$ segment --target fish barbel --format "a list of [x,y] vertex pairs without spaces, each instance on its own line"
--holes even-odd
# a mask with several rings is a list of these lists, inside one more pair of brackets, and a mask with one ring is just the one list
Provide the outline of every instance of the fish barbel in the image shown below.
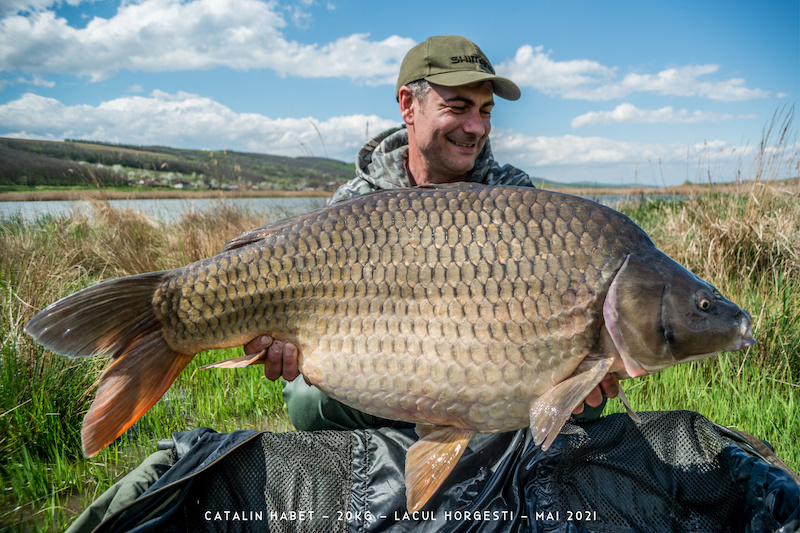
[[[708,357],[721,350],[735,351],[753,344],[750,315],[705,282],[658,250],[643,230],[621,213],[585,199],[538,189],[458,184],[444,187],[399,189],[361,196],[244,233],[227,244],[221,254],[180,268],[106,281],[57,301],[35,316],[24,329],[40,344],[69,357],[103,355],[114,359],[101,376],[97,394],[82,426],[84,453],[94,455],[125,431],[161,397],[189,361],[200,351],[240,346],[263,334],[294,343],[299,349],[299,368],[306,379],[336,400],[376,416],[417,423],[420,439],[408,452],[406,466],[408,510],[417,511],[441,484],[475,432],[504,432],[530,426],[536,443],[548,447],[575,408],[609,372],[623,379],[651,374],[669,366]],[[259,356],[245,356],[240,364],[264,362]]]

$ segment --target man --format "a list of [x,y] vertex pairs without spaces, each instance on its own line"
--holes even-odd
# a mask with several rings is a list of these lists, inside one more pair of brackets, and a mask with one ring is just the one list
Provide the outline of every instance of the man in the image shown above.
[[[474,43],[461,36],[436,36],[411,49],[402,62],[396,89],[396,97],[404,124],[380,134],[362,148],[357,155],[355,178],[339,188],[331,199],[331,203],[378,190],[465,181],[494,185],[534,186],[526,173],[510,165],[500,166],[493,158],[489,141],[494,95],[512,101],[520,98],[520,89],[511,81],[497,75],[487,57]],[[357,411],[325,396],[321,391],[298,378],[297,346],[262,336],[245,345],[245,353],[252,354],[268,349],[265,376],[272,380],[282,377],[288,381],[283,390],[292,424],[300,430],[355,429],[380,426],[403,426],[407,424],[379,418]],[[585,400],[587,418],[599,417],[606,397],[615,397],[619,391],[617,378],[609,375]],[[575,409],[575,415],[584,412],[584,405]]]

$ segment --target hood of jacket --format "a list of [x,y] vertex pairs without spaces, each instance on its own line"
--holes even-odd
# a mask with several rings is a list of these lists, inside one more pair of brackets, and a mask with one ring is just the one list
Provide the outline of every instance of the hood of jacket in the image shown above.
[[[356,157],[356,176],[370,183],[374,189],[391,189],[410,186],[405,170],[404,159],[409,147],[407,129],[405,123],[403,125],[386,130],[375,137],[361,148]],[[483,149],[477,158],[474,166],[464,181],[482,183],[486,183],[486,177],[494,163],[489,139],[488,138]]]

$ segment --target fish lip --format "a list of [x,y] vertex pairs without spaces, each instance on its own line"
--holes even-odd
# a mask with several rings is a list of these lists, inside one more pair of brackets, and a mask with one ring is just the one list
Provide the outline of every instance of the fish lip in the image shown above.
[[744,331],[742,337],[742,341],[743,347],[748,347],[755,344],[756,340],[753,335],[751,324],[749,321],[747,324],[743,324]]
[[736,338],[727,346],[723,349],[726,351],[735,352],[749,347],[756,343],[756,339],[753,337],[751,324],[748,322],[743,322],[741,325],[741,336]]
[[753,336],[752,325],[752,321],[749,314],[745,310],[739,325],[740,335],[732,340],[730,344],[726,346],[723,350],[733,352],[741,350],[755,344],[756,340]]

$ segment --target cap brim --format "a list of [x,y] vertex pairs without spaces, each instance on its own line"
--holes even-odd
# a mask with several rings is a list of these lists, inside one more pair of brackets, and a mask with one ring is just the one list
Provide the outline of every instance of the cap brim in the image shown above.
[[509,79],[488,73],[484,73],[461,70],[434,74],[423,78],[431,83],[449,87],[467,85],[484,81],[490,81],[493,86],[493,92],[502,98],[512,101],[518,100],[521,96],[521,92],[518,86]]

